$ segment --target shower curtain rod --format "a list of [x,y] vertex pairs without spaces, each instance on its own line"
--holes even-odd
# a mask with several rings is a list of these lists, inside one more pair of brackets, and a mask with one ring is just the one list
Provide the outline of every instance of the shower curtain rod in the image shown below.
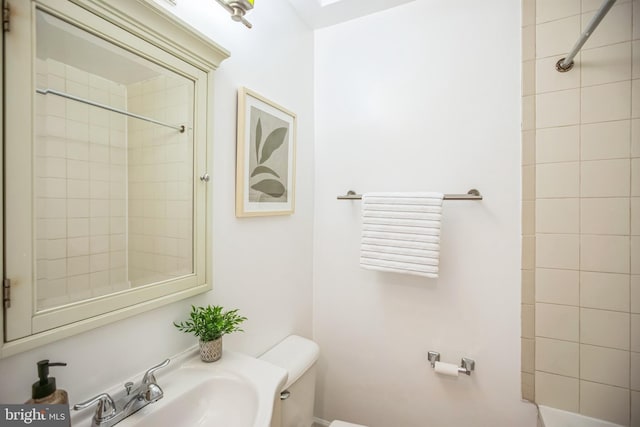
[[104,104],[99,103],[79,97],[63,92],[52,89],[41,89],[37,88],[36,92],[44,95],[51,94],[73,100],[121,114],[131,117],[163,126],[178,130],[180,133],[184,133],[186,129],[184,125],[174,125],[161,122],[154,119],[136,114]]
[[574,58],[599,24],[617,0],[605,0],[601,6],[582,33],[570,52],[567,57],[560,59],[556,64],[556,70],[559,72],[566,72],[572,69],[574,64]]
[[[483,197],[477,189],[470,189],[467,194],[444,194],[443,200],[483,200]],[[346,195],[338,196],[337,197],[338,200],[358,200],[362,199],[362,194],[357,194],[353,191],[349,190]]]

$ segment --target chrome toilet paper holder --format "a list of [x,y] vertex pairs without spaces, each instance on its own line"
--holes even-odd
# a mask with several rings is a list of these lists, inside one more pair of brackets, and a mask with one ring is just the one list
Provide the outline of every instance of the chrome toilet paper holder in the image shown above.
[[[475,360],[469,358],[463,357],[461,360],[460,368],[459,366],[457,372],[471,376],[471,371],[474,371],[475,367]],[[440,360],[440,352],[430,351],[428,353],[428,360],[433,368],[435,368],[435,363]]]

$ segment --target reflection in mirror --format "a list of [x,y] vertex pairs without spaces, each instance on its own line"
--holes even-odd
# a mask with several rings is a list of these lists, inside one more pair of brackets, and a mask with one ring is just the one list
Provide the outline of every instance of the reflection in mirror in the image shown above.
[[194,176],[193,132],[194,82],[187,78],[61,20],[41,10],[37,10],[36,41],[36,134],[34,154],[34,196],[36,311],[42,311],[85,300],[193,274],[193,188]]

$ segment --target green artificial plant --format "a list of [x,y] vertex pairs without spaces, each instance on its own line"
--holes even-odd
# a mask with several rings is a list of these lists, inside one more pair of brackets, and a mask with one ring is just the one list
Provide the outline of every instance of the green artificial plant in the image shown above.
[[238,326],[248,318],[238,315],[238,309],[223,311],[223,307],[219,306],[196,307],[192,305],[192,309],[190,315],[190,319],[179,323],[173,322],[174,326],[184,333],[192,333],[202,341],[214,341],[226,334],[238,331],[244,331]]

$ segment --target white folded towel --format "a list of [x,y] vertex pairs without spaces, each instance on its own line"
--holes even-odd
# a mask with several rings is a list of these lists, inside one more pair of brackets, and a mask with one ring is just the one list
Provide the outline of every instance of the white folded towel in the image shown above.
[[413,274],[434,278],[438,277],[440,230],[443,193],[421,192],[403,193],[393,192],[391,193],[367,193],[362,196],[362,236],[360,265],[365,268],[393,272]]

